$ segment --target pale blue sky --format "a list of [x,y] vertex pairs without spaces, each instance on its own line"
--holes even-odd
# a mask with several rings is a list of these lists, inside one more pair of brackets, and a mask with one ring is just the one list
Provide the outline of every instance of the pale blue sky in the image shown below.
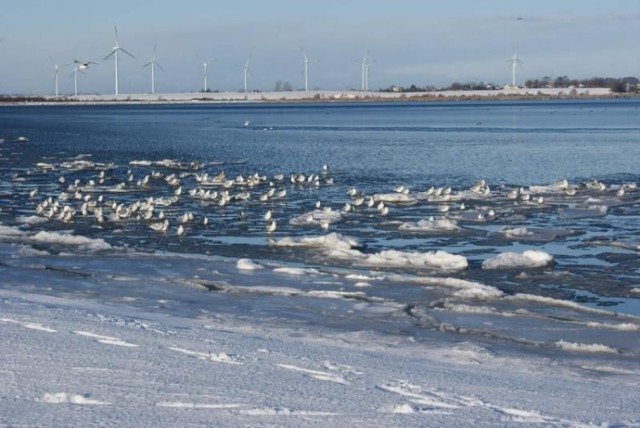
[[[79,91],[85,93],[113,93],[113,60],[101,62],[114,45],[113,25],[117,24],[122,46],[135,55],[137,59],[123,58],[120,65],[121,93],[149,91],[149,70],[141,66],[150,59],[154,44],[158,45],[157,58],[167,71],[157,73],[157,92],[196,91],[202,87],[202,67],[195,55],[217,60],[209,67],[209,87],[220,90],[239,90],[243,85],[242,64],[251,57],[250,89],[272,90],[276,80],[289,81],[295,89],[304,86],[303,65],[300,47],[304,47],[311,61],[309,75],[309,88],[344,89],[360,87],[360,60],[366,51],[370,52],[370,89],[392,85],[447,85],[454,81],[478,81],[508,83],[511,77],[508,61],[516,44],[525,68],[518,71],[518,82],[534,77],[566,75],[578,78],[595,76],[640,76],[640,0],[557,0],[553,1],[463,0],[434,1],[418,0],[208,0],[111,0],[107,1],[79,0],[2,0],[0,12],[0,93],[49,94],[53,92],[53,70],[49,55],[61,64],[73,62],[74,58],[91,60],[101,63],[79,78]],[[71,93],[73,86],[69,67],[61,71],[60,86],[62,92]]]

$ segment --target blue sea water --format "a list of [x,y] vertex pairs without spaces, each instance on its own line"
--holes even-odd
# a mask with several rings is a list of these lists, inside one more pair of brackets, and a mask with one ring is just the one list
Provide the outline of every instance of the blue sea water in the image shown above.
[[[438,278],[488,286],[508,296],[532,295],[640,316],[640,262],[640,191],[635,184],[640,180],[640,100],[558,100],[536,101],[365,103],[18,106],[0,107],[0,221],[7,228],[2,235],[3,287],[31,287],[43,270],[54,285],[49,292],[66,292],[108,298],[132,296],[141,288],[163,300],[170,294],[176,311],[200,313],[206,305],[334,325],[369,328],[392,322],[422,326],[436,315],[440,323],[478,324],[477,313],[468,321],[452,295],[459,288],[437,285]],[[540,267],[483,268],[483,263],[503,252],[543,251],[554,259]],[[280,240],[325,237],[332,233],[357,240],[352,253],[336,255],[331,244],[284,246]],[[112,221],[118,204],[124,208],[157,197],[176,198],[169,207],[156,207],[149,219],[133,216]],[[437,251],[466,258],[466,269],[448,269],[415,262],[423,254]],[[461,231],[409,232],[399,226],[431,219],[452,220]],[[37,214],[38,206],[49,198],[76,211],[69,220]],[[456,296],[459,301],[509,313],[526,304]],[[223,303],[184,300],[184,284],[210,289]],[[43,238],[39,231],[105,241],[106,249]],[[399,186],[409,189],[410,203],[387,202],[388,214],[377,208],[381,195],[398,195]],[[105,223],[97,223],[93,205],[85,214],[80,213],[87,195],[105,209]],[[224,206],[188,192],[228,192],[231,198]],[[234,263],[241,258],[251,259],[269,269],[239,272]],[[309,215],[326,213],[341,213],[339,222],[305,222]],[[211,178],[223,172],[229,185],[204,185],[198,180],[206,173]],[[170,223],[166,232],[157,232],[150,228],[161,210]],[[264,214],[269,210],[277,223],[276,231],[268,232]],[[482,178],[489,194],[467,193]],[[508,237],[503,230],[525,228],[528,234]],[[553,304],[536,312],[559,317]],[[361,196],[366,202],[344,213],[344,204],[354,204]],[[577,193],[569,196],[558,183],[562,179]],[[178,233],[180,218],[189,212],[193,216]],[[449,200],[436,197],[433,189],[456,196]],[[278,275],[276,267],[305,269]],[[301,294],[277,292],[277,287],[299,290]],[[247,186],[247,178],[258,177],[256,186]],[[585,323],[593,313],[586,312],[579,317]],[[436,284],[419,282],[425,278],[436,278]],[[373,208],[365,204],[378,194]],[[508,194],[520,188],[515,200]],[[271,188],[275,194],[261,201]],[[173,175],[180,183],[166,182]]]

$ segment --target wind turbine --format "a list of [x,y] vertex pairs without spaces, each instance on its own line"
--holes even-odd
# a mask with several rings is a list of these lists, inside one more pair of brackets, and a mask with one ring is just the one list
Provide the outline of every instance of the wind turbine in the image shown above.
[[150,65],[151,67],[151,93],[155,95],[155,68],[156,64],[162,71],[165,71],[163,67],[156,61],[156,48],[157,48],[154,44],[154,48],[152,58],[149,62],[143,65],[143,67],[145,67]]
[[54,70],[55,93],[55,97],[59,97],[59,73],[61,66],[60,67],[50,55],[49,58],[53,64]]
[[205,62],[200,56],[201,55],[196,54],[196,56],[201,62],[203,66],[204,77],[204,81],[203,92],[207,92],[208,91],[207,80],[208,68],[209,62]]
[[246,98],[247,90],[247,78],[249,70],[249,65],[250,59],[247,59],[243,67],[244,75],[244,92]]
[[517,53],[517,48],[515,48],[512,55],[511,59],[507,61],[510,62],[512,70],[512,86],[516,88],[516,70],[517,66],[520,66],[520,68],[524,68],[522,66],[523,62],[518,58]]
[[368,91],[369,66],[368,57],[368,53],[367,51],[361,61],[362,86],[362,90],[364,91]]
[[118,96],[119,94],[119,85],[118,62],[118,57],[119,51],[121,51],[133,58],[136,58],[124,48],[120,47],[118,35],[117,28],[114,23],[115,41],[115,45],[112,50],[110,54],[105,57],[104,60],[107,60],[109,57],[114,56],[115,62],[115,95]]
[[77,97],[78,93],[77,86],[77,76],[78,72],[81,72],[79,66],[75,66],[72,73],[69,77],[73,76],[74,80],[74,97]]
[[305,88],[305,92],[308,92],[308,73],[309,63],[312,62],[316,62],[314,61],[310,61],[305,52],[303,47],[300,47],[303,56],[304,62],[304,68]]

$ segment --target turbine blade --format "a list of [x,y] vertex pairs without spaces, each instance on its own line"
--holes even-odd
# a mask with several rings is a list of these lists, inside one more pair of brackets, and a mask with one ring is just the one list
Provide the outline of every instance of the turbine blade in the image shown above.
[[103,60],[103,61],[108,59],[109,58],[113,55],[114,55],[117,50],[118,49],[113,49],[111,53],[106,56]]
[[135,56],[133,55],[123,48],[119,48],[119,50],[120,50],[131,57],[135,59]]
[[144,64],[143,63],[143,67],[145,67],[152,64],[153,62],[154,61],[149,61],[151,62],[148,62]]
[[154,63],[163,71],[167,71],[157,62]]
[[119,40],[117,28],[115,24],[114,25],[114,30],[116,42],[116,47],[119,47]]

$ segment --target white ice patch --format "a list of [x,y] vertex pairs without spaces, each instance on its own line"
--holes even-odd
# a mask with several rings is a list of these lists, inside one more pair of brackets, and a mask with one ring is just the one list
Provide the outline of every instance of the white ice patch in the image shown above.
[[55,404],[60,404],[67,403],[85,405],[108,405],[108,402],[101,401],[88,398],[89,397],[85,395],[64,393],[46,393],[38,400],[44,403]]
[[3,239],[10,239],[22,237],[26,235],[26,233],[18,228],[10,226],[0,225],[0,240]]
[[330,208],[322,209],[323,210],[318,209],[293,218],[288,222],[292,225],[299,226],[318,226],[326,224],[333,224],[342,220],[342,214],[338,211],[331,210]]
[[507,252],[498,254],[496,257],[485,260],[482,265],[482,269],[504,269],[527,268],[536,268],[545,267],[553,261],[553,257],[546,252],[533,250],[528,250],[521,253]]
[[364,254],[356,250],[352,250],[353,255],[357,264],[371,267],[388,268],[392,268],[405,267],[423,269],[432,269],[444,271],[460,271],[468,268],[468,261],[464,256],[454,255],[444,251],[439,250],[434,252],[406,252],[395,250],[386,250],[373,254]]
[[298,238],[286,237],[276,241],[272,241],[270,245],[286,247],[297,247],[318,248],[330,250],[349,250],[349,249],[358,247],[361,245],[355,239],[347,237],[337,233],[330,233],[326,235],[313,237],[302,237]]
[[183,348],[175,347],[168,347],[169,350],[202,360],[210,361],[220,363],[235,365],[242,365],[243,363],[239,361],[234,357],[224,352],[216,353],[207,353],[195,351],[188,350]]
[[562,300],[549,297],[535,295],[523,293],[517,293],[511,296],[504,297],[509,300],[526,301],[546,305],[569,308],[580,312],[604,315],[609,315],[612,313],[605,310],[587,307],[572,301]]
[[316,269],[306,268],[283,267],[273,269],[273,272],[297,276],[310,275],[316,275],[320,273]]
[[354,265],[371,267],[386,268],[406,267],[424,269],[431,269],[447,271],[457,271],[466,269],[468,265],[467,259],[463,256],[453,255],[444,251],[426,252],[405,252],[394,250],[387,250],[372,254],[366,254],[355,248],[359,247],[357,240],[333,233],[318,237],[284,238],[274,242],[270,245],[281,246],[318,248],[328,257],[352,262]]
[[40,223],[45,223],[49,220],[48,219],[43,217],[33,215],[31,216],[18,216],[16,219],[17,222],[21,224],[31,225],[42,224]]
[[375,202],[395,203],[406,204],[411,204],[416,202],[415,198],[409,195],[401,193],[387,193],[385,194],[374,194],[373,198]]
[[46,251],[42,250],[39,250],[27,245],[21,245],[19,251],[18,249],[18,253],[20,256],[27,257],[37,257],[50,255],[50,253]]
[[516,315],[511,312],[501,312],[497,310],[493,307],[483,306],[475,306],[464,304],[454,304],[449,302],[445,302],[442,308],[449,311],[457,313],[473,314],[484,315],[497,315],[506,317],[510,317]]
[[600,328],[616,330],[621,331],[630,331],[628,332],[640,331],[640,326],[632,323],[611,323],[591,322],[587,322],[586,326],[593,328]]
[[236,264],[237,269],[242,270],[251,271],[258,270],[263,268],[264,267],[256,263],[249,259],[243,258],[244,259],[239,259]]
[[569,188],[569,184],[567,180],[561,180],[548,185],[538,185],[530,186],[529,189],[530,192],[536,194],[562,193],[568,188]]
[[601,344],[586,344],[573,342],[569,342],[562,340],[555,342],[556,346],[564,350],[577,352],[600,353],[619,353],[618,350],[609,346]]
[[442,286],[459,290],[454,293],[455,297],[466,299],[472,299],[485,300],[499,298],[503,296],[503,292],[494,287],[471,281],[449,277],[423,277],[396,275],[390,275],[384,279],[395,282],[407,282],[427,286]]
[[209,410],[224,409],[235,409],[243,407],[247,407],[242,404],[224,404],[212,403],[214,404],[206,403],[178,402],[158,402],[155,406],[168,408],[187,409],[205,409]]
[[462,230],[462,228],[458,226],[456,222],[448,219],[431,219],[427,220],[421,220],[417,222],[410,222],[402,223],[397,230],[412,232],[432,233],[443,232],[456,232]]
[[504,228],[500,230],[500,233],[505,235],[506,237],[511,238],[515,238],[531,236],[533,235],[533,232],[529,231],[526,227],[519,227],[517,228]]
[[409,414],[416,413],[411,405],[405,403],[405,404],[394,406],[392,410],[392,413],[399,414]]
[[83,236],[53,232],[42,231],[37,233],[30,238],[31,240],[39,243],[58,244],[72,246],[77,246],[80,251],[95,251],[108,250],[112,248],[110,244],[99,238],[98,239],[94,239]]

